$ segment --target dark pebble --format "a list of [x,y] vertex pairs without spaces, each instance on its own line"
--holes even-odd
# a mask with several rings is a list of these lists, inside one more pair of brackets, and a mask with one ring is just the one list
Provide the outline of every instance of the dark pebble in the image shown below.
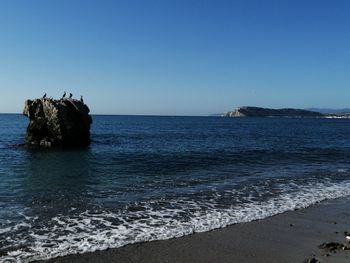
[[309,263],[320,263],[320,262],[317,258],[313,257],[308,259],[304,262]]
[[335,252],[337,250],[344,249],[345,246],[343,244],[336,242],[326,242],[322,244],[319,247],[319,248],[324,249],[331,250],[329,251]]

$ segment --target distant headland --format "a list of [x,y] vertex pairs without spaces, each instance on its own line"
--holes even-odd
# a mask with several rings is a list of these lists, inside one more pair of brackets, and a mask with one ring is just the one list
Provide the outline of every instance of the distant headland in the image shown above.
[[316,111],[302,109],[286,108],[277,109],[267,108],[248,106],[241,107],[237,107],[234,111],[225,112],[222,116],[227,117],[276,117],[299,118],[350,118],[350,112],[343,112],[323,113]]

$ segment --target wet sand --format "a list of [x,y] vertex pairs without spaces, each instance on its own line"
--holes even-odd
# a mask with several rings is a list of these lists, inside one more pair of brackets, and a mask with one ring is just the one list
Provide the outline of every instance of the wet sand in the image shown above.
[[350,232],[350,198],[324,202],[305,209],[288,212],[261,220],[233,225],[225,228],[203,233],[198,233],[180,238],[161,241],[156,241],[130,245],[120,248],[90,253],[68,256],[45,261],[50,263],[55,262],[65,263],[70,262],[128,262],[147,262],[151,263],[170,262],[182,263],[187,262],[219,262],[260,263],[305,262],[309,259],[314,257],[323,262],[341,263],[350,262],[350,250],[339,250],[331,251],[319,248],[319,245],[325,242],[339,242],[347,245],[344,234],[345,230]]

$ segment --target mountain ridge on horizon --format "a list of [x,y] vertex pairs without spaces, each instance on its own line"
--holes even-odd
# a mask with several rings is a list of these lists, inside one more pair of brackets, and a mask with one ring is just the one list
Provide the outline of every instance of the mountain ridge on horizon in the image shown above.
[[[326,108],[310,107],[306,108],[288,107],[277,108],[269,107],[250,106],[238,106],[233,109],[248,107],[252,107],[270,109],[277,109],[279,110],[284,109],[288,109],[303,110],[317,112],[324,114],[345,113],[350,113],[350,108],[338,108],[340,109],[332,108]],[[213,114],[210,115],[212,116],[217,115],[217,113]]]
[[336,110],[337,109],[310,108],[306,109],[296,108],[268,108],[252,106],[240,106],[242,107],[237,107],[232,111],[225,112],[222,116],[229,117],[314,117],[321,118],[319,117],[326,118],[350,118],[350,110],[345,108]]
[[314,111],[326,114],[339,113],[350,112],[350,108],[332,109],[334,108],[305,108],[305,110]]

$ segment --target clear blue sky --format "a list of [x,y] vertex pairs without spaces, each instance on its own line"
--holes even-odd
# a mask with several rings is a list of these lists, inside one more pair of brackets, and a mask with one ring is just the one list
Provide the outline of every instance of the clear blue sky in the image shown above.
[[270,107],[326,107],[341,108],[350,106],[350,1],[283,0],[269,1],[255,0],[230,1],[178,0],[128,0],[124,1],[90,0],[34,0],[30,1],[0,0],[0,112],[22,112],[24,99],[42,96],[45,91],[52,97],[60,97],[65,89],[78,97],[83,94],[93,113],[124,114],[151,114],[204,115],[226,111],[236,106],[247,105]]

